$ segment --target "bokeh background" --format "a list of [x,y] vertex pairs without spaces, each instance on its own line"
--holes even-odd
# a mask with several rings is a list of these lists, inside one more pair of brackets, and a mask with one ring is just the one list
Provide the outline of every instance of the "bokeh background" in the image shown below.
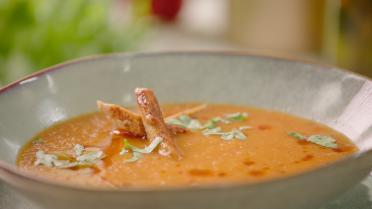
[[89,55],[116,52],[183,50],[231,50],[285,57],[299,58],[338,66],[372,77],[372,0],[204,0],[0,0],[0,87],[25,75],[41,69],[67,60]]

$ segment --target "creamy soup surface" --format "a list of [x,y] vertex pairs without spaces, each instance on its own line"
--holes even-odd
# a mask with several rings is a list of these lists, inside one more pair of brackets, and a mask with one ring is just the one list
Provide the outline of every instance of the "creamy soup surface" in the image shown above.
[[[17,165],[22,170],[52,181],[75,186],[102,188],[148,187],[173,186],[213,185],[231,183],[254,182],[291,175],[315,168],[348,156],[357,150],[353,143],[340,133],[330,128],[315,122],[283,113],[251,107],[230,105],[208,104],[204,109],[189,115],[190,118],[198,120],[203,126],[212,118],[239,113],[245,113],[245,119],[227,122],[219,121],[215,124],[222,129],[218,132],[225,133],[234,129],[239,130],[238,136],[232,139],[227,134],[223,138],[221,134],[203,134],[203,129],[191,130],[172,136],[182,154],[182,159],[176,159],[159,155],[156,148],[150,154],[143,154],[137,159],[132,161],[127,159],[133,159],[133,153],[129,150],[122,152],[125,139],[134,146],[142,148],[149,145],[149,140],[137,138],[114,133],[111,122],[100,112],[83,115],[57,124],[37,134],[19,153]],[[67,159],[74,155],[73,148],[78,144],[90,149],[103,151],[104,156],[95,166],[80,166],[69,168],[59,168],[37,164],[36,153],[41,150],[46,153],[50,153],[62,159]],[[161,106],[164,117],[185,109],[193,107],[198,104],[173,104]],[[314,135],[326,136],[336,140],[329,146],[322,146],[304,138]],[[239,133],[243,133],[243,138]]]

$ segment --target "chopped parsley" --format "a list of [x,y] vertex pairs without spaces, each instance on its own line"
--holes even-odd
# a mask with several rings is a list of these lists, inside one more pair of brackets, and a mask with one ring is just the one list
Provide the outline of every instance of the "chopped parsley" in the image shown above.
[[227,114],[223,117],[215,117],[207,121],[203,128],[211,129],[216,128],[218,123],[221,122],[225,124],[230,124],[228,123],[239,121],[243,121],[247,119],[248,115],[247,113],[242,113],[238,112],[236,113]]
[[312,135],[308,137],[305,136],[297,132],[289,132],[288,135],[299,140],[305,140],[312,143],[325,147],[330,148],[337,148],[338,146],[335,139],[329,136],[321,135]]
[[217,124],[221,122],[227,124],[237,121],[245,121],[248,115],[247,113],[243,113],[237,112],[238,113],[233,113],[224,115],[224,117],[215,117],[207,121],[207,122],[203,127],[202,134],[205,136],[215,135],[219,135],[221,139],[228,141],[233,139],[244,140],[247,138],[245,134],[242,131],[246,129],[251,128],[250,126],[242,126],[238,128],[234,128],[230,131],[226,132],[223,132],[221,127],[217,126]]
[[76,159],[79,163],[79,165],[91,165],[97,163],[97,161],[102,159],[104,156],[104,155],[103,151],[99,150],[100,151],[88,151],[81,155],[77,157],[76,158]]
[[180,126],[184,128],[190,129],[192,130],[201,129],[202,127],[201,123],[198,120],[190,118],[190,117],[186,115],[182,115],[177,118],[173,118],[168,121],[168,125],[169,124]]
[[247,113],[243,113],[237,112],[238,113],[226,114],[225,117],[228,121],[234,122],[232,121],[243,121],[247,119],[248,115]]
[[205,129],[202,131],[203,135],[207,136],[214,135],[219,135],[221,138],[222,139],[227,141],[235,139],[241,140],[245,140],[247,138],[245,134],[241,131],[251,127],[245,126],[243,126],[239,128],[233,128],[231,131],[227,132],[222,132],[222,131],[221,127],[217,127],[212,129]]
[[233,140],[231,139],[245,140],[247,138],[245,134],[242,131],[248,128],[246,127],[240,127],[239,129],[233,128],[230,132],[226,132],[223,134],[222,134],[221,138],[225,140]]
[[221,127],[216,127],[214,128],[208,128],[203,130],[202,133],[204,136],[207,136],[221,133],[222,131]]
[[230,122],[230,121],[222,117],[215,117],[210,120],[214,123],[216,123],[221,122],[227,124],[231,123]]
[[85,147],[79,144],[76,144],[73,149],[74,149],[75,154],[76,156],[80,156],[83,152],[85,148],[83,148]]
[[248,115],[247,113],[236,112],[238,113],[233,113],[227,114],[222,117],[214,117],[209,120],[203,125],[197,120],[193,119],[186,115],[181,115],[180,117],[171,119],[168,122],[169,124],[176,125],[189,129],[194,130],[202,129],[202,134],[205,136],[215,135],[219,135],[223,140],[234,140],[232,139],[244,140],[247,138],[243,132],[242,133],[243,129],[252,128],[248,126],[243,126],[239,128],[234,128],[230,131],[226,132],[223,132],[221,127],[217,125],[220,123],[228,124],[234,122],[243,121],[247,119]]
[[288,135],[297,139],[302,140],[306,140],[304,139],[308,138],[303,135],[297,132],[289,132]]
[[182,115],[177,118],[173,118],[168,121],[167,123],[174,125],[181,126],[181,127],[193,130],[204,129],[212,129],[217,127],[217,124],[221,122],[221,123],[228,124],[232,122],[239,121],[244,121],[248,117],[248,113],[242,113],[239,112],[235,113],[227,114],[223,117],[215,117],[209,120],[203,125],[202,126],[199,120],[193,119],[186,115]]
[[135,145],[130,144],[128,140],[126,139],[124,139],[124,146],[120,152],[120,155],[124,155],[130,151],[132,151],[132,157],[124,162],[134,162],[138,160],[142,157],[142,154],[148,154],[155,150],[158,145],[163,141],[163,138],[159,137],[156,137],[149,145],[143,148],[139,148],[134,146]]
[[217,117],[215,117],[207,121],[205,125],[204,124],[203,128],[211,129],[216,128],[218,123],[221,122],[226,124],[230,123],[230,121],[225,119],[226,118]]
[[335,144],[336,140],[335,139],[329,136],[317,135],[312,135],[307,138],[307,141],[309,141],[316,144],[326,147],[331,148],[336,148],[338,147],[336,143]]
[[42,165],[48,167],[67,168],[76,166],[78,164],[74,163],[73,163],[67,160],[59,160],[57,155],[52,154],[48,154],[41,150],[40,150],[36,152],[36,160],[34,163],[35,166]]
[[203,125],[203,128],[210,129],[216,128],[216,121],[215,123],[212,119],[210,121],[209,119],[206,123],[206,124]]
[[103,151],[99,150],[95,151],[86,151],[86,150],[83,145],[77,144],[73,147],[75,154],[75,158],[71,159],[61,159],[61,157],[54,154],[48,154],[46,153],[42,150],[37,151],[36,154],[36,161],[34,162],[34,166],[43,165],[47,167],[66,168],[70,168],[78,166],[92,166],[99,162],[100,160],[104,158],[104,154]]

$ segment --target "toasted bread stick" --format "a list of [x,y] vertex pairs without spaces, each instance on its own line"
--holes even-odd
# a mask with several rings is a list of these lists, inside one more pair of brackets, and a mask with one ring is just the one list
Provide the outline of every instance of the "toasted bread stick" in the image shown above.
[[133,136],[140,137],[144,137],[145,135],[145,129],[143,125],[141,117],[137,114],[130,111],[120,106],[113,104],[108,104],[101,101],[97,101],[97,103],[98,109],[104,113],[106,117],[112,120],[115,129],[118,129],[119,131],[124,130],[131,133]]
[[[136,137],[140,137],[142,138],[146,136],[146,133],[142,121],[141,116],[125,108],[118,105],[106,103],[101,101],[97,101],[97,105],[99,110],[104,113],[107,118],[112,121],[115,129],[116,130],[124,135],[127,135]],[[181,127],[169,124],[167,126],[172,135],[176,135],[180,133],[185,133],[187,130]]]
[[166,156],[179,157],[180,159],[181,155],[176,144],[172,138],[171,134],[166,125],[159,105],[157,100],[152,90],[145,88],[136,88],[135,92],[137,99],[137,103],[138,107],[146,133],[147,138],[151,141],[159,137],[163,139],[160,145],[159,154]]
[[168,129],[172,135],[173,136],[175,136],[179,134],[186,133],[187,131],[187,129],[183,127],[171,124],[166,124],[168,128]]

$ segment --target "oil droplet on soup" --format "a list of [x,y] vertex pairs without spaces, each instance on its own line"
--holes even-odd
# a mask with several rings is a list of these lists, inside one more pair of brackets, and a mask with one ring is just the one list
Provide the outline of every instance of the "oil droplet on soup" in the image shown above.
[[[177,135],[173,137],[182,153],[183,157],[179,160],[159,155],[156,150],[148,154],[142,154],[135,162],[128,162],[134,153],[122,152],[124,138],[133,146],[142,147],[149,145],[148,140],[112,134],[112,125],[101,113],[93,113],[80,116],[57,124],[37,134],[20,152],[18,156],[17,164],[20,169],[31,174],[59,183],[75,186],[109,188],[133,187],[177,186],[210,185],[232,183],[255,182],[291,175],[309,170],[345,157],[357,151],[356,147],[343,135],[328,127],[308,120],[282,113],[251,107],[228,105],[209,104],[206,108],[189,116],[199,121],[201,125],[207,124],[210,119],[219,117],[208,132],[204,132],[202,128]],[[37,152],[41,150],[46,153],[52,153],[59,155],[73,152],[74,148],[77,144],[102,150],[104,154],[95,166],[79,166],[72,169],[51,167],[35,164]],[[306,136],[318,135],[331,136],[336,140],[337,148],[325,147],[305,139],[298,139],[287,134],[292,131],[296,131]],[[195,104],[162,105],[164,116],[195,106]],[[247,113],[246,119],[240,120],[238,114],[232,115],[231,121],[221,120],[221,117],[233,113]],[[221,129],[211,129],[217,127]]]

